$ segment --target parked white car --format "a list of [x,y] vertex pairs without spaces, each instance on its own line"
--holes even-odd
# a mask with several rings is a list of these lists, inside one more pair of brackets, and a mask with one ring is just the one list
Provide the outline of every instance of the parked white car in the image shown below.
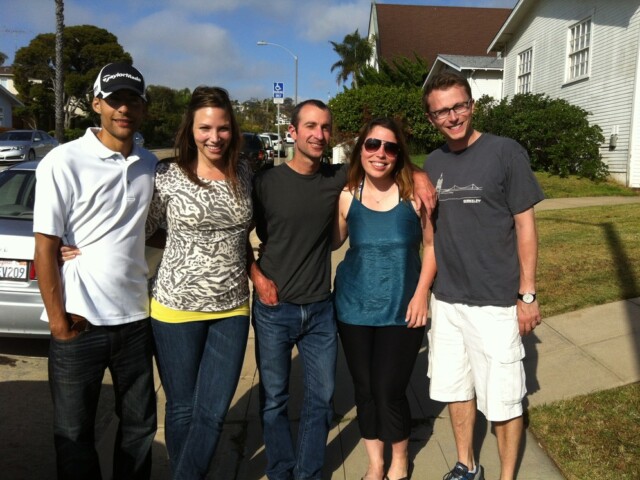
[[274,162],[275,152],[273,144],[270,136],[266,134],[260,134],[259,136],[260,138],[263,142],[264,143],[267,154],[268,159],[272,164]]
[[270,137],[274,150],[279,157],[284,157],[285,155],[284,147],[283,143],[282,138],[279,134],[271,132],[264,132],[260,135],[266,135]]

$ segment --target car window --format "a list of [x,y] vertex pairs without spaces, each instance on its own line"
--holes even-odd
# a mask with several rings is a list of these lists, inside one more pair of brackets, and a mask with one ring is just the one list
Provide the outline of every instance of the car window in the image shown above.
[[31,141],[31,132],[5,132],[0,136],[0,140],[19,141]]
[[262,142],[257,135],[251,134],[243,134],[244,138],[244,144],[246,148],[253,150],[259,150],[264,148]]
[[35,186],[36,180],[34,171],[20,170],[6,170],[0,173],[0,218],[18,218],[28,220],[33,220],[33,211],[35,196]]

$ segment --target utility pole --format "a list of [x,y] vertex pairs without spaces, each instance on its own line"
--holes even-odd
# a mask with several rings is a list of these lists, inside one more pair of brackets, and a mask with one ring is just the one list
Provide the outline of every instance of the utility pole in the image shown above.
[[[16,35],[26,34],[28,32],[24,30],[14,29],[8,28],[4,26],[0,26],[0,32],[3,33],[7,34]],[[14,51],[13,53],[15,57],[15,53],[17,50],[17,45],[14,45]],[[3,52],[6,54],[9,52]]]

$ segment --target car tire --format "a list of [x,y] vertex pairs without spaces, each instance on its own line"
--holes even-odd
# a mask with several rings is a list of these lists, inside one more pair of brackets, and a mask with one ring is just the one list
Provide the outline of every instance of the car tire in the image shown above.
[[36,155],[34,150],[29,150],[27,157],[28,161],[34,161],[36,159]]

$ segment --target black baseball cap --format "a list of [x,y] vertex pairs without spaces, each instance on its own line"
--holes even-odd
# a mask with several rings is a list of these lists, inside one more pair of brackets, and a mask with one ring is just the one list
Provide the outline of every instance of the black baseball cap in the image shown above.
[[143,77],[139,70],[128,64],[124,63],[110,63],[103,67],[98,75],[94,84],[94,96],[98,98],[104,99],[116,91],[123,89],[131,90],[137,94],[146,102],[146,91],[145,82]]

